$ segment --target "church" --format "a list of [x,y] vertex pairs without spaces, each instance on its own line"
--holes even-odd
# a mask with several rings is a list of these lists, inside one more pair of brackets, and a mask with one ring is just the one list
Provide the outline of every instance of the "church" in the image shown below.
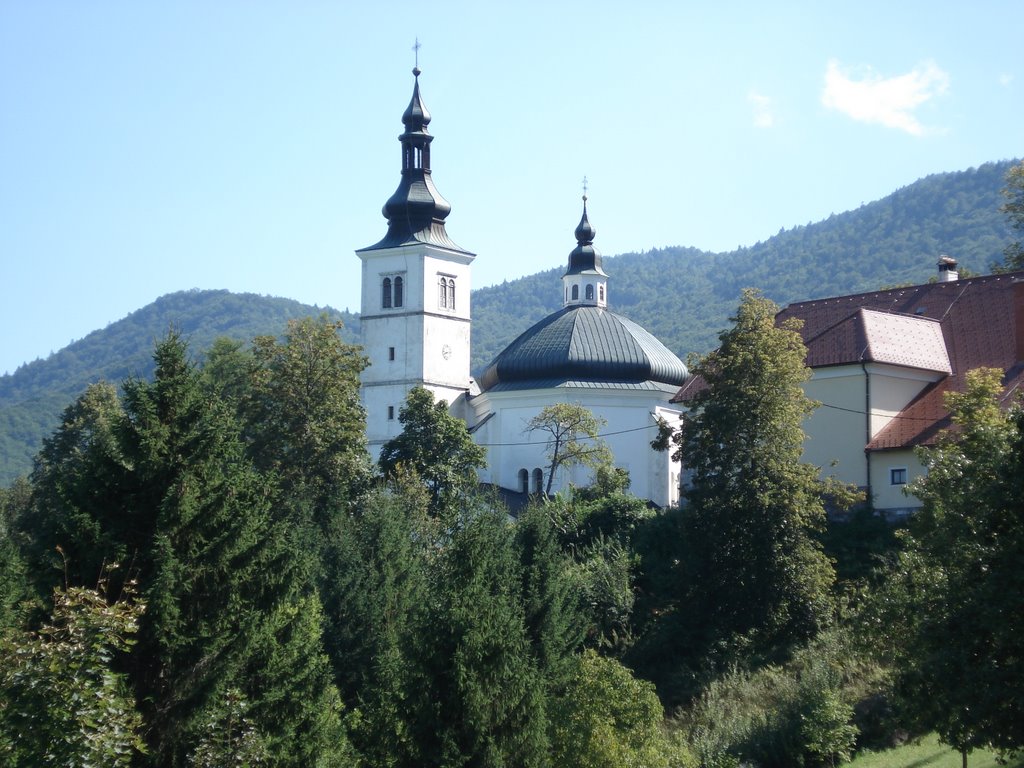
[[[526,424],[547,406],[562,402],[582,405],[605,422],[600,435],[612,452],[615,465],[630,472],[632,494],[664,508],[678,501],[680,467],[667,453],[650,448],[660,420],[677,425],[683,408],[670,400],[690,376],[682,361],[644,328],[610,310],[610,287],[583,197],[583,210],[562,282],[563,307],[521,334],[487,366],[477,382],[471,374],[471,266],[476,256],[450,239],[444,224],[452,208],[436,189],[431,175],[429,114],[421,98],[417,66],[411,100],[402,117],[401,176],[398,188],[383,206],[388,231],[379,242],[356,251],[362,263],[361,320],[364,350],[370,364],[362,374],[361,393],[367,419],[367,436],[372,458],[402,430],[397,416],[410,389],[421,385],[449,404],[450,412],[465,421],[476,443],[487,449],[487,467],[480,472],[480,481],[517,493],[541,493],[546,483],[548,446],[538,433],[525,433]],[[588,469],[570,466],[553,478],[552,492],[590,482]]]

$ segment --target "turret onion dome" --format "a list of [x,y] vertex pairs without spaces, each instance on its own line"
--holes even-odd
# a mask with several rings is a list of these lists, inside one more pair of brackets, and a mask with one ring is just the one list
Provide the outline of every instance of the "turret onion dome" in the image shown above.
[[422,100],[418,80],[421,70],[417,67],[412,70],[415,80],[412,98],[401,119],[406,129],[398,138],[402,146],[402,166],[400,183],[394,194],[386,201],[382,212],[388,223],[388,232],[380,242],[361,250],[367,251],[390,248],[417,243],[425,243],[453,250],[466,252],[447,236],[444,222],[452,208],[437,190],[432,181],[430,163],[430,145],[434,138],[427,130],[431,117]]
[[593,243],[596,235],[596,231],[589,221],[586,205],[587,198],[584,194],[583,201],[583,211],[581,220],[574,233],[577,240],[577,247],[570,253],[567,271],[563,276],[582,274],[594,274],[607,276],[602,267],[602,256]]
[[689,378],[688,370],[681,360],[645,329],[627,318],[596,306],[582,305],[566,307],[548,316],[519,336],[486,368],[480,380],[482,391],[544,388],[566,386],[630,389],[657,389],[674,392]]

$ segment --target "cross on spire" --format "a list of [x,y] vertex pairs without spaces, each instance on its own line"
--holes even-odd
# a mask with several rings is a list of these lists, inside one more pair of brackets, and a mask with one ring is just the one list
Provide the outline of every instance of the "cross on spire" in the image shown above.
[[420,48],[422,47],[417,35],[414,45],[412,48],[415,53],[415,65],[418,69],[418,53]]
[[584,176],[582,182],[583,194],[583,198],[585,202],[587,200],[588,184],[588,180],[586,176]]

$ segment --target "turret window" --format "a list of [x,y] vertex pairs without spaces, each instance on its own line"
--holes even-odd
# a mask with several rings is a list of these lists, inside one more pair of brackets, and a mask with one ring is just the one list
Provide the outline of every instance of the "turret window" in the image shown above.
[[605,299],[605,290],[604,285],[600,285],[598,289],[599,301],[604,303]]
[[571,297],[573,301],[579,300],[579,285],[573,285],[571,289]]
[[594,287],[591,283],[586,286],[586,299],[592,301],[594,298]]

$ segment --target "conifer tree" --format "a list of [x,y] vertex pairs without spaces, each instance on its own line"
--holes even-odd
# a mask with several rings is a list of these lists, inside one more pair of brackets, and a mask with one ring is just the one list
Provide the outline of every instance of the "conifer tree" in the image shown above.
[[572,560],[560,548],[556,530],[545,511],[533,504],[516,524],[516,540],[521,558],[522,588],[526,627],[538,668],[549,694],[562,691],[574,667],[576,652],[580,649],[588,622],[577,581],[574,577]]
[[417,766],[473,765],[488,768],[510,765],[529,766],[546,765],[548,745],[545,730],[543,685],[528,640],[519,588],[519,563],[505,513],[482,510],[467,512],[432,569],[430,610],[417,634],[420,640],[416,708],[413,734],[418,752]]
[[429,600],[426,570],[433,539],[427,521],[425,493],[413,484],[397,492],[381,489],[369,494],[360,502],[358,511],[340,521],[329,546],[328,565],[332,576],[326,590],[327,612],[326,637],[327,649],[333,661],[338,686],[347,705],[358,711],[358,721],[351,740],[370,766],[415,765],[415,750],[410,733],[413,711],[416,634],[426,625],[423,615]]
[[[308,571],[284,521],[271,514],[274,490],[253,468],[243,452],[238,426],[228,408],[202,390],[184,344],[174,333],[156,347],[154,381],[131,380],[125,384],[124,454],[132,470],[127,504],[135,530],[147,532],[149,541],[139,558],[140,582],[147,609],[142,619],[138,646],[132,656],[137,688],[144,706],[155,765],[180,766],[199,736],[207,712],[232,689],[239,689],[252,706],[257,729],[274,749],[273,759],[283,765],[309,764],[300,757],[341,739],[339,725],[323,719],[323,712],[337,711],[317,632],[309,632],[302,606],[308,608]],[[296,662],[289,676],[263,674],[275,665],[275,656]]]

